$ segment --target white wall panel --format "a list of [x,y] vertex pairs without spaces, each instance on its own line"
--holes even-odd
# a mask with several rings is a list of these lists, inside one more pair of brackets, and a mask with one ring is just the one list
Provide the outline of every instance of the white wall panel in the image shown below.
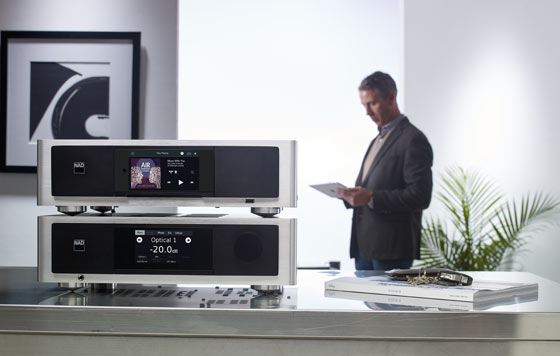
[[[558,94],[560,90],[560,45],[560,24],[557,20],[560,9],[560,2],[552,0],[529,1],[525,0],[463,0],[457,1],[435,0],[413,1],[407,0],[404,7],[405,48],[404,65],[407,113],[418,122],[432,142],[435,154],[435,167],[438,172],[453,164],[480,170],[500,183],[506,196],[510,198],[519,198],[526,192],[546,191],[560,197],[558,155],[560,151],[558,109]],[[519,257],[517,267],[558,281],[556,256],[560,250],[560,229],[556,228],[540,234],[526,247],[528,251]],[[429,213],[438,214],[438,206],[434,203]]]
[[180,28],[179,139],[295,139],[299,141],[298,170],[298,208],[284,213],[298,217],[298,261],[300,265],[321,265],[330,260],[343,261],[342,268],[354,268],[349,256],[349,244],[351,212],[346,210],[341,203],[310,188],[309,184],[337,181],[353,186],[366,148],[378,131],[360,104],[357,87],[362,79],[376,70],[388,71],[400,82],[400,56],[401,42],[399,2],[390,0],[351,0],[261,1],[253,0],[229,1],[185,1],[180,2]]

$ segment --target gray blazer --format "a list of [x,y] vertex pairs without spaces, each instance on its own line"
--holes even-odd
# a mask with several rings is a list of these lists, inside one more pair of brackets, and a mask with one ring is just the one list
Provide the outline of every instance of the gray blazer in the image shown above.
[[[350,252],[352,258],[357,257],[360,250],[367,259],[387,260],[398,259],[420,259],[421,222],[422,211],[430,205],[433,184],[431,168],[433,161],[433,154],[431,146],[426,136],[405,117],[393,130],[377,154],[363,182],[361,170],[358,176],[355,186],[361,186],[373,192],[373,209],[369,206],[355,207],[353,213]],[[352,207],[346,203],[347,208]]]

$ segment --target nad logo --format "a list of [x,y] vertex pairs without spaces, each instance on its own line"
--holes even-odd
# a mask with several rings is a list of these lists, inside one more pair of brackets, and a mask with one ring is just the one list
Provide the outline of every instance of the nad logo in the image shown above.
[[85,174],[85,162],[73,162],[73,170],[74,174]]
[[76,252],[85,252],[85,240],[83,239],[74,239],[73,242],[73,251]]

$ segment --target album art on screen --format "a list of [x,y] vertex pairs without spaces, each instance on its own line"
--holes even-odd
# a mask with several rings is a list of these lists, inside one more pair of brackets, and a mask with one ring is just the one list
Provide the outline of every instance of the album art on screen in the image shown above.
[[132,158],[130,161],[130,189],[134,190],[147,189],[153,190],[156,189],[161,189],[161,160],[158,158]]

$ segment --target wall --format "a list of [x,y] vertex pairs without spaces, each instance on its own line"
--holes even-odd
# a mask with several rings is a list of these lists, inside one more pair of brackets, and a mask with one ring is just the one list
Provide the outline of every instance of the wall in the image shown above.
[[[469,0],[453,1],[437,0],[413,1],[407,0],[404,7],[404,81],[406,92],[406,111],[431,140],[435,153],[435,170],[439,171],[452,164],[477,169],[499,181],[506,196],[520,198],[523,193],[545,191],[560,197],[558,154],[560,150],[557,98],[560,88],[560,46],[560,25],[557,20],[560,3],[554,0],[527,1],[523,0]],[[518,267],[558,281],[556,258],[560,249],[559,228],[543,233],[539,233],[526,248],[527,252],[518,257]],[[429,212],[437,214],[438,206],[434,203]]]
[[[366,149],[378,131],[360,104],[357,87],[362,79],[376,70],[388,71],[400,82],[400,56],[401,42],[399,2],[390,0],[344,0],[268,1],[244,0],[234,1],[180,1],[180,25],[179,139],[298,139],[298,208],[285,211],[282,216],[298,216],[298,265],[322,265],[331,260],[342,261],[342,268],[353,268],[349,255],[349,243],[351,211],[344,208],[343,204],[312,189],[308,185],[336,181],[353,186]],[[220,212],[233,211],[221,208]]]
[[[0,30],[78,31],[142,31],[142,39],[140,113],[140,134],[142,138],[176,138],[177,112],[177,0],[162,0],[158,1],[144,0],[84,0],[80,1],[62,0],[0,0]],[[36,207],[36,174],[0,174],[0,225],[2,229],[0,240],[0,266],[36,266],[36,215],[55,213],[55,207]]]

